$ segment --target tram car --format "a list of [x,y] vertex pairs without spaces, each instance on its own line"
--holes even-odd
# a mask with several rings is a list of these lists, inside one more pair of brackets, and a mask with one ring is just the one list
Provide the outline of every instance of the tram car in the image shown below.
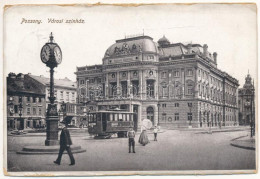
[[113,134],[117,134],[118,137],[127,137],[127,131],[129,131],[129,129],[134,127],[134,117],[135,113],[131,112],[121,111],[97,111],[95,112],[90,112],[88,115],[88,131],[90,135],[94,135],[96,139],[97,138],[110,138]]

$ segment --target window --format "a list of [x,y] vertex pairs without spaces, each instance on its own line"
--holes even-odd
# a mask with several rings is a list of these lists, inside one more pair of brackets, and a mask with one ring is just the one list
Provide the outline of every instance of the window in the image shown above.
[[72,99],[74,102],[75,95],[74,91],[73,93],[72,91]]
[[188,121],[192,121],[192,113],[187,113],[188,119]]
[[179,113],[175,113],[174,119],[176,120],[174,121],[179,121]]
[[178,71],[174,71],[173,75],[174,73],[174,77],[179,77],[180,76],[180,72]]
[[30,115],[30,108],[27,108],[27,115]]
[[60,96],[62,100],[63,98],[63,91],[60,91]]
[[40,107],[39,110],[39,115],[42,115],[42,111]]
[[66,100],[69,101],[69,92],[66,92]]
[[166,108],[166,104],[162,104],[162,107],[165,108]]
[[94,83],[95,81],[95,79],[89,79],[89,83]]
[[179,103],[175,103],[175,107],[179,107]]
[[115,78],[115,73],[114,73],[110,76],[113,78]]
[[85,82],[84,80],[80,80],[80,83],[81,85],[86,83]]
[[14,105],[14,113],[18,113],[18,105]]
[[148,97],[152,97],[153,99],[154,95],[154,80],[147,80],[147,95]]
[[27,102],[30,102],[30,97],[27,97]]
[[167,73],[166,72],[162,72],[162,78],[166,78]]
[[163,113],[162,116],[162,121],[165,121],[166,123],[166,113]]
[[187,93],[188,95],[192,95],[193,93],[193,84],[192,83],[188,83],[187,86]]
[[33,115],[36,115],[36,108],[33,108]]
[[42,101],[42,98],[40,96],[39,98],[39,103],[43,102]]
[[33,103],[36,103],[36,97],[33,97]]
[[193,70],[192,69],[188,69],[187,72],[187,76],[192,76],[193,74]]
[[198,75],[200,78],[201,72],[201,70],[198,70]]
[[126,72],[123,72],[122,75],[122,77],[126,77]]

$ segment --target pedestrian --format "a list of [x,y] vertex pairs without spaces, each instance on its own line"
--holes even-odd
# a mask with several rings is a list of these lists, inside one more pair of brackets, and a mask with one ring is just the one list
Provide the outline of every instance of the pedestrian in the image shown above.
[[146,128],[147,127],[143,126],[141,128],[141,133],[139,139],[139,143],[143,145],[144,146],[149,143],[148,134],[147,136]]
[[69,164],[71,165],[75,165],[75,160],[71,151],[70,145],[72,145],[72,143],[69,131],[67,128],[70,121],[66,120],[63,120],[61,123],[63,128],[62,129],[60,136],[60,148],[58,157],[54,163],[58,165],[60,165],[62,156],[64,151],[65,150],[66,150],[70,158],[71,163]]
[[159,130],[157,126],[156,125],[153,131],[154,135],[154,141],[157,141],[157,134]]
[[134,132],[133,128],[129,128],[131,129],[129,130],[127,135],[129,139],[129,153],[131,153],[131,146],[134,154],[135,152],[135,130]]

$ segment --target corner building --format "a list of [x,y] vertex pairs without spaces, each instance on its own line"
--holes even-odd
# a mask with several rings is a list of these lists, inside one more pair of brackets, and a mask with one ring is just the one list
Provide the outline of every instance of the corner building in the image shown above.
[[217,68],[217,53],[210,54],[207,45],[191,44],[185,45],[181,43],[170,43],[168,39],[164,36],[156,44],[150,36],[137,36],[118,40],[106,50],[103,60],[103,64],[99,65],[78,67],[75,73],[77,75],[78,97],[78,102],[87,104],[89,110],[104,110],[117,107],[130,111],[136,112],[138,117],[135,121],[135,130],[139,128],[142,119],[147,118],[151,120],[154,125],[158,125],[169,128],[174,127],[190,127],[199,128],[229,126],[238,126],[237,89],[239,85],[237,80],[226,73]]

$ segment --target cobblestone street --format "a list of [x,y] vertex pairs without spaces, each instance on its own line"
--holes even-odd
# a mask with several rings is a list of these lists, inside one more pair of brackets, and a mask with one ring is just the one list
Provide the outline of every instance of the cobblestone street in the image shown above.
[[246,135],[250,132],[248,131],[221,132],[210,134],[187,131],[169,130],[159,134],[157,142],[153,141],[153,135],[149,134],[150,143],[145,146],[141,146],[138,142],[139,133],[135,138],[136,144],[136,154],[128,153],[128,138],[97,139],[93,139],[86,133],[72,133],[72,140],[75,145],[82,145],[80,146],[88,151],[84,153],[73,154],[76,160],[76,166],[69,166],[70,161],[67,154],[63,155],[61,166],[54,165],[53,162],[58,155],[26,155],[16,154],[16,151],[21,150],[24,145],[43,145],[45,138],[44,133],[40,134],[28,134],[24,136],[8,136],[8,167],[9,171],[107,171],[136,170],[140,171],[147,170],[234,170],[255,169],[255,151],[237,148],[230,145],[230,140],[240,136]]

